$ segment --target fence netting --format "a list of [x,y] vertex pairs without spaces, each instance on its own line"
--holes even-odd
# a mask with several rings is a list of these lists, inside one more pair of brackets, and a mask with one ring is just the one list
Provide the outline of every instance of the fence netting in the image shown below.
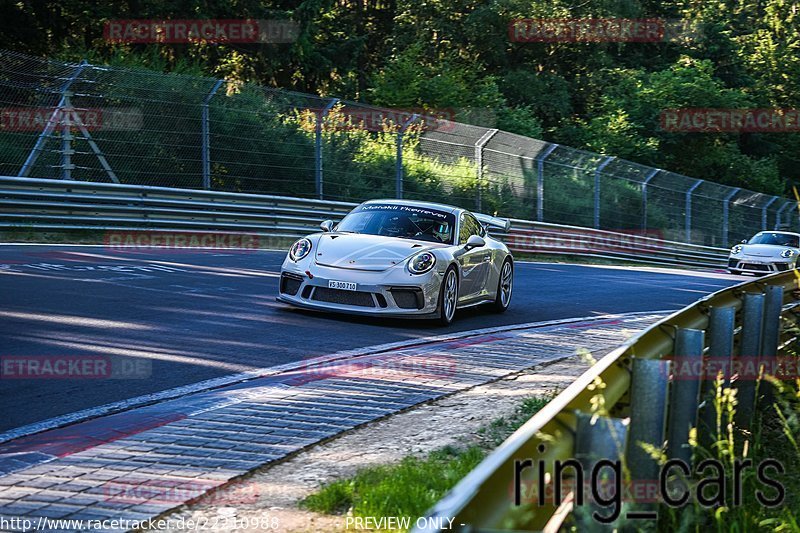
[[763,229],[799,229],[797,203],[787,199],[734,188],[626,161],[489,128],[453,121],[455,114],[432,110],[396,110],[212,78],[49,60],[0,50],[0,175],[5,175],[294,196],[344,201],[399,197],[448,203],[503,216],[612,230],[656,232],[666,239],[713,246],[728,246]]

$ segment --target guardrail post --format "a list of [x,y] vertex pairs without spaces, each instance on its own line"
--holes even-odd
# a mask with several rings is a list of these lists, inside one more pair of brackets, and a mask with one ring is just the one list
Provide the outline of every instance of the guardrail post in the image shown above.
[[688,189],[686,193],[685,204],[685,238],[686,242],[691,244],[692,209],[692,195],[693,191],[703,183],[703,180],[697,180],[697,182]]
[[[736,311],[735,307],[711,307],[709,316],[708,337],[709,342],[708,357],[713,358],[720,363],[724,362],[723,368],[729,368],[732,360],[734,341],[735,315]],[[718,440],[717,429],[716,388],[716,376],[704,376],[701,392],[702,401],[700,409],[698,428],[698,435],[699,445],[706,450],[710,450],[711,446]],[[723,386],[728,386],[730,382],[730,373],[725,371],[723,377]]]
[[[761,356],[766,365],[766,373],[771,374],[775,371],[775,366],[781,329],[781,318],[784,290],[782,286],[768,286],[765,290],[765,298],[761,348]],[[774,393],[772,384],[763,380],[758,387],[761,394],[761,404],[768,408],[774,400]],[[759,408],[758,412],[763,412]]]
[[474,154],[476,165],[477,174],[476,199],[476,207],[477,211],[482,211],[482,194],[481,189],[483,181],[483,150],[485,146],[499,130],[497,129],[489,129],[482,137],[476,141]]
[[[704,342],[704,332],[700,330],[686,329],[678,329],[674,345],[675,369],[670,399],[667,455],[668,459],[677,459],[682,461],[691,468],[692,456],[692,450],[688,442],[691,428],[697,426],[699,403],[700,383],[703,378],[702,365]],[[679,369],[687,365],[691,370],[686,373]],[[700,368],[700,372],[694,375],[696,368]]]
[[[664,443],[667,410],[668,390],[668,381],[671,365],[670,360],[662,360],[634,358],[632,362],[632,372],[630,394],[630,418],[626,451],[626,461],[634,486],[638,483],[653,484],[659,479],[660,466],[657,460],[642,445],[650,445],[660,451]],[[644,505],[643,508],[655,510],[656,505]]]
[[[576,412],[577,421],[575,443],[575,457],[582,466],[583,475],[578,478],[585,483],[574,485],[574,491],[583,491],[588,487],[610,497],[609,490],[617,481],[612,463],[622,465],[622,456],[628,428],[621,419],[594,416],[588,413]],[[605,511],[594,499],[593,494],[583,494],[583,499],[590,499],[589,505],[583,508],[576,506],[575,518],[580,530],[595,530],[601,524],[591,516],[594,512],[606,518],[612,511]],[[619,473],[621,487],[624,480],[621,467]],[[554,496],[558,496],[554,491]]]
[[211,186],[210,177],[210,129],[209,108],[210,102],[224,81],[220,79],[216,81],[209,93],[205,96],[202,104],[201,115],[201,126],[202,130],[201,145],[202,173],[203,189],[210,190]]
[[648,195],[648,184],[658,173],[662,172],[662,169],[653,169],[645,178],[642,184],[642,229],[645,230],[647,229],[647,217]]
[[329,102],[318,114],[315,125],[315,190],[317,198],[321,200],[324,199],[323,178],[322,138],[322,127],[325,119],[331,108],[339,102],[339,99],[333,97]]
[[[740,349],[739,358],[748,358],[748,363],[757,360],[761,351],[765,294],[747,293],[743,297],[743,321],[740,336]],[[752,425],[752,421],[756,397],[756,389],[755,376],[750,375],[740,376],[736,383],[737,401],[735,420],[738,427],[748,430]]]
[[403,172],[403,139],[405,132],[410,124],[414,122],[418,118],[418,114],[414,114],[403,123],[398,131],[396,141],[396,198],[401,199],[403,198],[403,183],[404,179]]
[[61,114],[66,102],[67,97],[67,93],[71,86],[89,64],[85,59],[76,68],[74,72],[61,88],[62,97],[50,117],[42,132],[38,137],[34,146],[20,170],[17,177],[27,177],[30,173],[35,163],[42,151],[47,138],[51,135],[58,123],[58,118]]
[[595,169],[594,176],[594,228],[600,229],[600,192],[601,184],[600,176],[603,169],[616,158],[612,156],[609,157]]
[[729,246],[729,208],[730,202],[734,196],[740,192],[741,188],[734,188],[725,198],[723,204],[723,209],[722,244],[725,248]]
[[560,145],[554,144],[548,147],[541,156],[536,159],[537,165],[537,181],[536,206],[537,204],[536,213],[536,220],[543,223],[544,193],[544,163],[546,158]]
[[762,211],[762,231],[767,230],[768,224],[768,210],[769,206],[773,204],[779,198],[774,196],[763,206]]

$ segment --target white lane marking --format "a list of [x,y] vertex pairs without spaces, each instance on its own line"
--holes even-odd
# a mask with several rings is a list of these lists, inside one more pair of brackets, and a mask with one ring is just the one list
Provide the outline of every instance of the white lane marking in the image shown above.
[[88,282],[93,283],[106,282],[129,281],[156,279],[156,277],[142,274],[136,274],[132,273],[127,276],[112,277],[106,278],[90,278],[74,279],[70,281]]
[[736,280],[743,278],[724,272],[717,272],[709,269],[703,270],[683,269],[670,266],[636,266],[614,265],[608,265],[581,263],[562,263],[515,260],[516,264],[540,265],[545,266],[573,266],[600,269],[619,270],[654,273],[659,274],[669,274],[696,277],[700,277],[724,280]]
[[86,317],[82,316],[47,313],[32,313],[5,311],[0,311],[0,317],[32,321],[47,322],[83,327],[87,327],[109,329],[121,328],[135,330],[152,330],[156,328],[151,325],[137,323]]
[[573,323],[603,321],[614,319],[634,318],[638,316],[669,314],[675,310],[653,311],[599,315],[484,328],[438,335],[420,337],[413,339],[336,352],[331,354],[271,367],[262,368],[191,384],[83,410],[27,425],[0,433],[0,444],[18,438],[95,418],[165,401],[192,394],[298,369],[317,364],[372,354],[429,343],[451,341],[469,337],[513,330],[560,325]]
[[26,264],[0,264],[0,269],[7,269],[15,267],[20,268],[24,267],[38,271],[59,272],[89,272],[91,271],[102,272],[188,272],[184,269],[170,266],[165,266],[157,264],[133,265],[105,265],[101,264],[89,265],[70,265],[51,263],[28,263]]

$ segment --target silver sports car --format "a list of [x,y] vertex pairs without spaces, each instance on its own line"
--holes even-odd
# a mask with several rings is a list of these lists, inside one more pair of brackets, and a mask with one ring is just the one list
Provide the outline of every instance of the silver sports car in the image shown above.
[[452,322],[456,309],[486,303],[498,312],[506,311],[511,300],[514,268],[513,257],[505,245],[488,234],[489,226],[508,230],[509,220],[469,212],[453,206],[404,200],[372,200],[357,206],[338,225],[329,220],[320,224],[323,231],[300,239],[292,245],[282,266],[278,300],[304,308],[369,315],[435,319],[446,326]]
[[730,252],[728,266],[728,270],[734,274],[748,273],[765,274],[793,269],[797,268],[798,253],[800,255],[800,234],[781,231],[764,231],[758,233],[749,240],[745,240],[733,247]]

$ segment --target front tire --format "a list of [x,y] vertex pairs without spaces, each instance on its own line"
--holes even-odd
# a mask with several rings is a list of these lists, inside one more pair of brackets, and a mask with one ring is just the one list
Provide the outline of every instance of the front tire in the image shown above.
[[441,284],[439,301],[437,322],[441,325],[445,326],[450,325],[453,321],[458,299],[458,289],[459,285],[458,276],[455,268],[451,266],[446,271]]
[[731,269],[729,270],[730,274],[736,275],[740,275],[743,273],[739,270]]
[[511,299],[513,287],[513,264],[511,260],[507,258],[503,263],[500,272],[496,297],[492,307],[495,312],[502,313],[508,309]]

